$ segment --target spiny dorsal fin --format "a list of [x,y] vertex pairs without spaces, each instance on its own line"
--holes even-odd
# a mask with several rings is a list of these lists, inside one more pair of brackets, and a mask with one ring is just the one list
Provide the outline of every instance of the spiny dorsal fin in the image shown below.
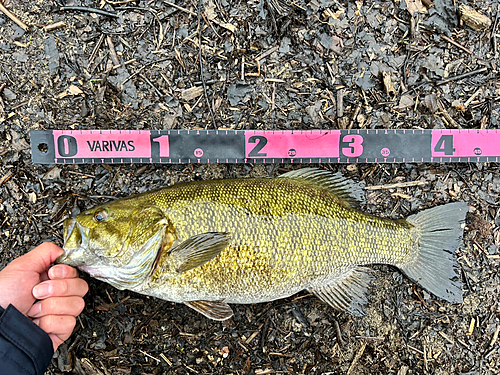
[[279,176],[279,178],[285,178],[300,179],[304,181],[329,190],[338,197],[347,203],[352,207],[358,208],[360,205],[365,203],[364,188],[364,182],[358,182],[345,178],[340,172],[334,173],[330,171],[313,168],[304,168],[292,171]]
[[366,295],[369,284],[372,278],[370,269],[363,267],[357,267],[347,273],[346,275],[327,285],[323,286],[308,288],[308,291],[312,293],[324,302],[338,310],[349,312],[352,316],[365,316],[362,306],[367,303]]
[[202,233],[191,237],[177,246],[169,253],[177,266],[177,272],[181,273],[202,265],[213,259],[228,246],[230,239],[229,233],[213,232]]
[[229,319],[233,316],[233,312],[230,306],[226,302],[222,301],[204,301],[200,300],[198,301],[193,301],[185,302],[186,305],[192,308],[207,317],[214,320],[221,321]]

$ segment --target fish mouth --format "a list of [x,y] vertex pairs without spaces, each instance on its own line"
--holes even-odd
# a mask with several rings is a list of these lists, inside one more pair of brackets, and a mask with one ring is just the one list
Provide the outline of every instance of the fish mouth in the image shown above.
[[63,233],[64,243],[63,247],[64,253],[59,256],[55,261],[56,264],[65,264],[77,267],[83,264],[83,259],[79,259],[88,242],[88,234],[89,230],[83,226],[74,218],[70,218],[65,221],[63,225]]

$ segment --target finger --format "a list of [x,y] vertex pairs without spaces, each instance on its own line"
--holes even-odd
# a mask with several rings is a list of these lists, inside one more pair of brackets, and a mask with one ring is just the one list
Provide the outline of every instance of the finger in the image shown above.
[[83,298],[75,296],[69,297],[53,297],[45,299],[34,304],[33,305],[28,312],[27,315],[32,318],[38,318],[49,315],[69,315],[76,316],[80,314],[84,308],[85,304]]
[[54,352],[58,349],[59,346],[71,336],[71,332],[70,334],[60,335],[53,334],[49,334],[49,336],[53,344]]
[[78,296],[82,297],[86,294],[88,290],[88,286],[86,282],[82,279],[78,278],[70,278],[72,279],[51,280],[45,281],[36,285],[33,289],[33,296],[37,299],[44,299],[50,297],[57,297]]
[[[53,343],[56,344],[56,343],[52,337],[55,335],[62,341],[66,340],[71,334],[76,324],[76,317],[69,315],[48,315],[43,317],[32,320],[36,324],[44,331],[51,336]],[[61,344],[59,342],[57,345]]]
[[78,271],[74,268],[70,266],[66,265],[58,264],[60,265],[55,265],[49,269],[48,274],[49,278],[53,280],[58,279],[63,279],[74,278],[78,277]]
[[50,266],[56,260],[58,256],[65,252],[58,246],[50,242],[45,242],[38,246],[34,249],[28,253],[18,259],[23,261],[27,268],[32,270],[41,274],[47,270]]

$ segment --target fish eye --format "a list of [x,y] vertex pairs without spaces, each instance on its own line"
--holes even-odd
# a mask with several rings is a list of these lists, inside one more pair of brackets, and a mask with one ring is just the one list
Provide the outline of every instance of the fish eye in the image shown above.
[[108,217],[108,215],[106,211],[97,211],[94,215],[94,219],[96,222],[100,222],[105,221]]

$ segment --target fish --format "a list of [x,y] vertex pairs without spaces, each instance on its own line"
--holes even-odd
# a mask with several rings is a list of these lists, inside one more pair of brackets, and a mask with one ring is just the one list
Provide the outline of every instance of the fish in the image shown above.
[[468,206],[465,202],[453,202],[421,211],[404,219],[392,220],[361,212],[360,207],[365,204],[364,183],[345,178],[341,173],[314,168],[302,168],[271,178],[248,178],[198,181],[181,183],[113,201],[90,209],[63,223],[64,252],[56,262],[73,266],[121,290],[127,289],[135,292],[186,305],[211,319],[221,321],[231,318],[234,313],[229,304],[253,304],[289,297],[305,289],[333,308],[357,316],[363,316],[373,272],[369,265],[384,264],[395,266],[411,280],[440,299],[453,303],[461,303],[463,299],[462,285],[455,253],[461,243]]

